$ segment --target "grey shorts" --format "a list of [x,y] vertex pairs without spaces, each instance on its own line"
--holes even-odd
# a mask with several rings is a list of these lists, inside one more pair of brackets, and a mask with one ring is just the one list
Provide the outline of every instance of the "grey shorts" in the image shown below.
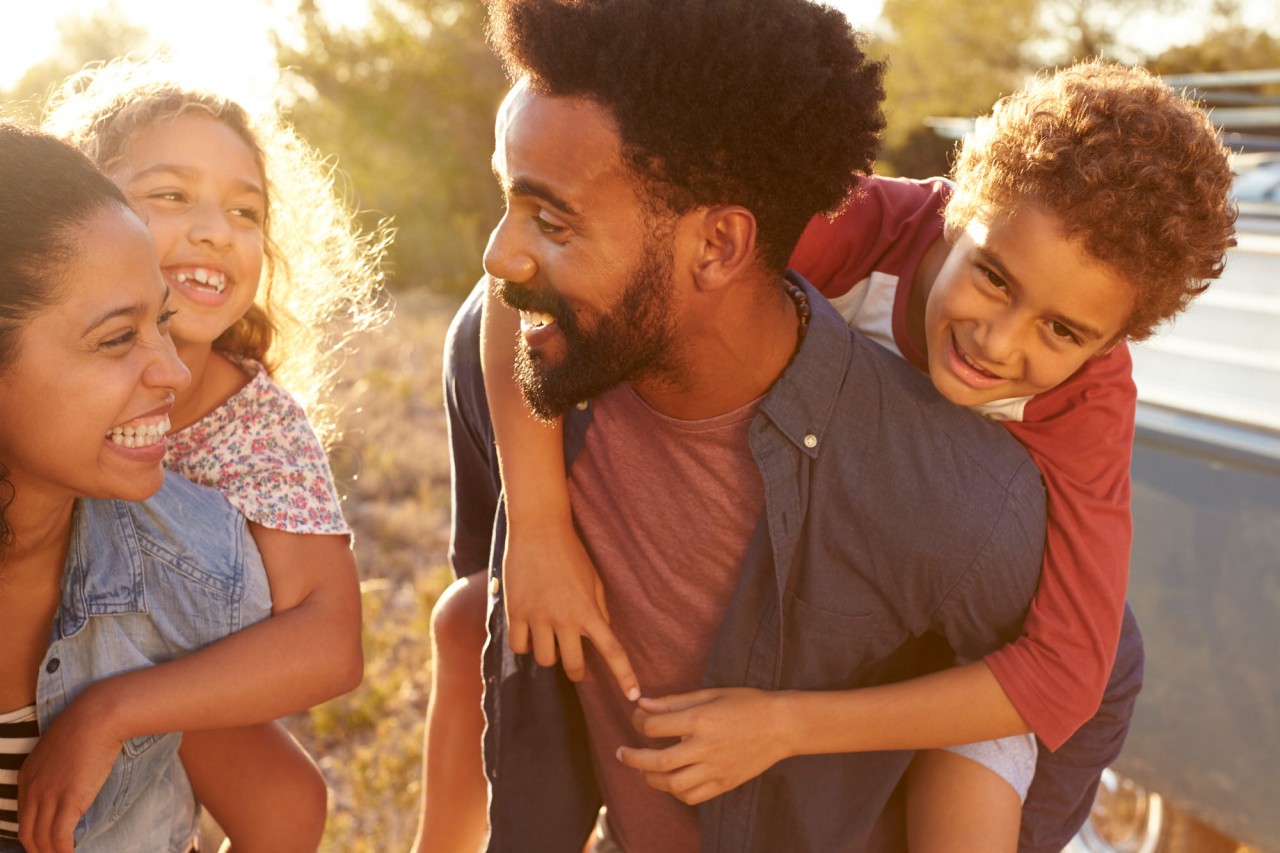
[[975,761],[991,770],[1011,785],[1018,794],[1020,801],[1024,802],[1035,771],[1038,749],[1034,734],[1025,734],[1000,739],[951,747],[946,750]]

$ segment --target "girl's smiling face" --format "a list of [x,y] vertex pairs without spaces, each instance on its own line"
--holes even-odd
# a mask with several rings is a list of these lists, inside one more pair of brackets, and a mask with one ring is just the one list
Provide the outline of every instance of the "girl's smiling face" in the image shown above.
[[175,394],[191,377],[177,356],[168,332],[170,310],[167,288],[158,269],[152,239],[136,215],[120,206],[109,206],[88,221],[77,244],[79,251],[59,276],[58,300],[24,325],[15,357],[0,375],[0,454],[17,494],[25,501],[43,496],[56,500],[85,496],[143,500],[161,488],[168,416]]
[[1118,341],[1133,305],[1133,286],[1087,254],[1080,244],[1067,238],[1055,218],[1026,205],[1011,218],[976,217],[958,237],[928,293],[924,321],[930,377],[938,391],[953,402],[968,406],[1042,393],[1065,381],[1090,358],[1108,351]]
[[266,202],[265,182],[252,150],[232,128],[213,117],[196,112],[159,120],[134,137],[124,157],[113,168],[109,176],[121,187],[150,228],[177,313],[172,324],[172,336],[179,345],[210,345],[254,304],[264,259]]

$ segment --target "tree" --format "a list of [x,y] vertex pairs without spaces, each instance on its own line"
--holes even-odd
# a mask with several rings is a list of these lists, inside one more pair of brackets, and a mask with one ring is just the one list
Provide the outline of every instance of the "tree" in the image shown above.
[[133,51],[143,50],[151,38],[146,28],[128,22],[114,3],[88,16],[63,18],[57,21],[58,45],[54,55],[28,69],[9,91],[0,93],[0,99],[6,102],[6,113],[30,122],[38,122],[42,108],[53,88],[91,62],[104,62]]
[[458,292],[472,284],[481,272],[480,261],[488,234],[501,214],[500,198],[489,167],[495,113],[507,86],[503,73],[483,41],[483,6],[473,0],[371,0],[369,25],[358,31],[335,30],[322,19],[313,0],[304,0],[299,10],[303,41],[293,47],[277,36],[277,51],[281,67],[289,69],[298,97],[291,116],[300,132],[323,151],[340,153],[339,165],[349,174],[359,202],[375,218],[392,215],[398,234],[391,251],[391,272],[398,287],[423,286]]

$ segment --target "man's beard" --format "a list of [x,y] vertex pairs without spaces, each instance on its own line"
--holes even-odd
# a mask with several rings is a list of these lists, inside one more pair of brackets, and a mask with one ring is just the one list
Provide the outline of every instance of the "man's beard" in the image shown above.
[[673,279],[673,263],[670,245],[664,249],[646,242],[641,262],[614,308],[589,331],[583,329],[568,304],[554,291],[536,289],[507,281],[492,280],[496,295],[509,306],[522,310],[550,313],[555,318],[564,342],[562,357],[554,364],[534,353],[521,335],[517,345],[514,376],[528,406],[538,418],[550,421],[580,402],[587,401],[624,382],[675,371],[678,358],[671,326]]

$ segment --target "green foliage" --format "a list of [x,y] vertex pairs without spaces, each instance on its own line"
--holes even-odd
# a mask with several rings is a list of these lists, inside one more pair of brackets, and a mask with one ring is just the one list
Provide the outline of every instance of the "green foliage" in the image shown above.
[[322,151],[337,152],[362,208],[371,209],[371,217],[393,216],[398,235],[391,251],[390,272],[398,288],[422,286],[460,293],[476,281],[487,236],[500,215],[500,199],[490,171],[494,115],[508,84],[483,39],[483,5],[465,0],[371,0],[371,23],[360,31],[336,30],[324,22],[312,0],[304,0],[299,11],[304,36],[300,46],[277,41],[280,65],[289,69],[299,98],[290,116],[300,132]]
[[9,91],[0,92],[0,100],[5,101],[5,115],[37,124],[44,104],[53,88],[90,62],[103,62],[144,48],[150,37],[147,30],[126,20],[113,3],[87,16],[63,18],[57,21],[58,45],[54,54],[28,69]]

